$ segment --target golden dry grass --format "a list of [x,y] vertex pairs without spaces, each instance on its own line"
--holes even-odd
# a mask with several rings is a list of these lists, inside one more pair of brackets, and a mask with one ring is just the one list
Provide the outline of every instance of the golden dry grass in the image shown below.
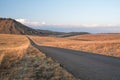
[[103,40],[107,41],[116,40],[120,40],[120,34],[91,34],[93,35],[89,34],[85,34],[87,35],[80,35],[68,37],[68,39],[76,40],[83,41],[105,41]]
[[89,35],[83,35],[71,37],[65,38],[48,37],[47,37],[31,36],[32,39],[38,44],[45,46],[49,46],[58,47],[70,49],[83,51],[95,53],[109,56],[120,57],[120,34],[98,34],[94,35],[96,34],[93,34]]
[[0,34],[0,50],[7,49],[18,48],[22,46],[22,47],[28,45],[29,43],[29,42],[26,37],[27,36],[17,35],[4,34]]
[[2,78],[1,76],[0,80],[19,80],[17,79],[22,80],[77,80],[74,76],[69,73],[64,69],[61,66],[60,68],[60,64],[53,60],[52,58],[48,57],[39,51],[39,50],[32,46],[30,46],[27,50],[26,54],[24,54],[24,56],[9,70],[8,69],[4,71],[2,71]]
[[[11,76],[10,76],[11,78],[17,80],[15,79],[26,80],[78,80],[76,79],[69,73],[64,69],[61,66],[60,68],[60,64],[53,60],[52,58],[48,57],[39,51],[39,50],[32,46],[30,46],[27,51],[27,52],[21,60],[17,66],[18,66],[17,69],[18,70],[12,71],[15,73],[13,74],[11,74],[15,77]],[[21,75],[20,72],[23,72]],[[14,74],[18,74],[16,75],[15,76]]]
[[11,65],[9,63],[15,60],[17,61],[19,57],[20,58],[21,58],[24,52],[25,52],[29,45],[29,41],[28,40],[25,36],[15,35],[4,34],[0,34],[0,63],[3,67],[3,65],[8,67]]
[[30,43],[26,36],[16,35],[0,34],[0,43],[1,41],[0,49],[0,80],[76,80],[73,76],[60,66],[61,65],[52,59],[53,58],[47,57],[37,49],[31,45],[30,44]]

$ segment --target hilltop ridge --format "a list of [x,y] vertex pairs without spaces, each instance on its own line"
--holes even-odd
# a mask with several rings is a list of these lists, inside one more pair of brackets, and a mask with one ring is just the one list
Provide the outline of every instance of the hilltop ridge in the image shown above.
[[67,32],[69,33],[64,32],[60,32],[45,30],[37,29],[33,29],[15,20],[10,18],[0,18],[0,33],[3,34],[15,34],[30,35],[35,35],[50,36],[65,37],[78,35],[89,34],[88,32]]
[[24,25],[19,22],[16,21],[16,20],[9,18],[0,18],[0,33],[9,34],[35,34],[33,35],[38,34],[37,31]]

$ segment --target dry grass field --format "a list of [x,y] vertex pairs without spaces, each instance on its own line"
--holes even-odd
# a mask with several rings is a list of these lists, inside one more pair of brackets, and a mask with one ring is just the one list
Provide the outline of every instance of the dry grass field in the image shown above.
[[4,34],[0,34],[0,65],[1,63],[3,68],[3,65],[8,67],[11,65],[9,63],[13,61],[17,61],[18,59],[22,57],[29,45],[29,41],[28,40],[25,36],[19,36],[21,35],[17,36],[19,35],[15,36],[17,35],[11,35],[7,34],[9,35]]
[[109,56],[120,57],[120,34],[90,34],[88,35],[82,35],[69,37],[65,38],[47,37],[31,36],[32,39],[38,44],[45,46],[49,46],[58,47],[65,48],[69,49],[78,50],[82,51],[95,53]]
[[103,40],[107,41],[120,40],[120,34],[91,34],[93,35],[89,34],[85,34],[87,35],[81,35],[68,37],[69,39],[83,41],[105,41]]
[[[60,66],[60,64],[53,60],[49,57],[47,57],[37,49],[31,45],[29,41],[26,36],[18,35],[0,34],[0,80],[40,80],[38,79],[45,80],[76,80],[73,76]],[[30,36],[30,38],[36,42],[36,43],[41,45],[48,46],[58,47],[76,50],[78,50],[96,53],[99,54],[117,57],[120,57],[120,34],[94,34],[90,35],[84,35],[69,37],[65,38],[51,37],[33,36]]]
[[6,78],[9,78],[5,75],[8,75],[8,72],[11,72],[11,69],[14,65],[15,67],[15,65],[23,56],[25,52],[26,54],[26,51],[29,46],[30,45],[28,40],[25,36],[15,35],[4,34],[0,34],[0,80],[10,80]]
[[26,36],[18,35],[0,34],[0,80],[76,80],[73,75],[72,75],[60,66],[61,65],[52,59],[53,58],[48,57],[39,51],[39,50],[32,46]]

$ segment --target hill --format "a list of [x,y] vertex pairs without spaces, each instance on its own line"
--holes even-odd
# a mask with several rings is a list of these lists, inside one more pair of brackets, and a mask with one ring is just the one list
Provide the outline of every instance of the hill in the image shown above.
[[0,33],[7,34],[34,34],[32,35],[38,34],[36,30],[30,28],[18,22],[13,19],[9,18],[0,18]]
[[33,29],[25,25],[21,24],[21,23],[16,21],[16,20],[9,18],[0,18],[0,33],[5,34],[15,34],[30,35],[35,35],[50,36],[65,37],[77,35],[82,35],[80,34],[84,35],[82,34],[89,34],[86,32],[68,32],[70,33],[60,32],[46,30],[34,29]]
[[80,35],[91,34],[87,32],[67,32],[69,33],[64,33],[57,36],[62,37],[67,37]]

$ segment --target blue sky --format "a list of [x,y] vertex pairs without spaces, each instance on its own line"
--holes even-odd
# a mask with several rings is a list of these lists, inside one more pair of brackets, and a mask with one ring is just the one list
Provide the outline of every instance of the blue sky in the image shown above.
[[[99,27],[117,28],[120,29],[119,27],[120,23],[120,0],[0,0],[0,17],[8,17],[13,18],[27,25],[36,26],[45,26],[43,27],[50,25],[51,27],[51,25],[55,27],[57,24],[57,27],[61,27],[61,25],[63,29],[65,27],[69,28],[69,24],[71,26],[72,24],[72,27],[78,29],[78,27],[90,27]],[[48,27],[44,28],[47,29],[47,28]],[[112,31],[115,32],[117,31]],[[106,29],[108,28],[104,28]],[[65,26],[62,26],[63,25]]]

